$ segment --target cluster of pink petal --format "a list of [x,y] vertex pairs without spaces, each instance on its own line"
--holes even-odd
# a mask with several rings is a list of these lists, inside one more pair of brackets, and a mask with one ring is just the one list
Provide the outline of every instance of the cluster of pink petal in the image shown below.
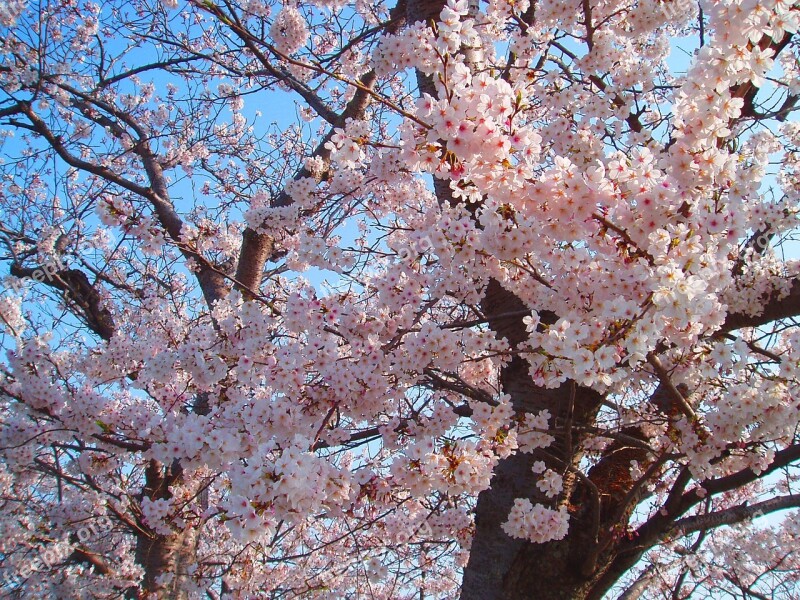
[[278,51],[286,55],[293,54],[305,45],[309,34],[307,23],[305,18],[301,15],[297,9],[291,6],[284,6],[279,12],[274,19],[270,29],[270,34]]
[[549,541],[562,539],[566,535],[569,524],[569,515],[565,506],[561,506],[558,510],[548,508],[541,504],[532,504],[527,498],[516,498],[507,520],[503,525],[503,530],[510,536],[528,540],[535,543],[544,543]]
[[[36,458],[33,444],[70,443],[74,433],[96,440],[103,458],[75,461],[82,472],[104,479],[120,466],[107,434],[148,444],[142,460],[180,461],[189,479],[220,478],[203,509],[190,486],[175,486],[175,501],[140,502],[146,523],[161,533],[199,513],[209,522],[200,557],[239,553],[255,562],[267,539],[284,522],[294,527],[281,544],[286,555],[304,552],[309,542],[348,550],[335,557],[354,578],[367,572],[377,597],[391,597],[389,564],[397,556],[433,567],[403,544],[454,539],[466,550],[472,537],[469,511],[461,501],[487,488],[498,459],[514,452],[535,452],[553,443],[553,417],[547,409],[515,420],[510,396],[497,395],[499,372],[511,357],[508,343],[483,326],[458,326],[466,306],[478,306],[489,279],[500,282],[532,310],[522,351],[537,385],[556,386],[568,379],[620,397],[619,424],[645,425],[653,450],[679,454],[697,478],[723,476],[741,469],[765,470],[779,445],[791,443],[797,424],[800,338],[778,333],[770,350],[781,357],[774,372],[758,372],[757,333],[709,341],[731,312],[757,315],[767,298],[786,295],[799,266],[771,253],[745,255],[736,286],[731,275],[742,238],[757,230],[784,231],[796,225],[800,159],[787,159],[777,180],[785,198],[768,202],[758,193],[785,138],[800,146],[799,126],[755,132],[735,151],[727,149],[728,125],[744,106],[729,90],[741,82],[763,83],[773,65],[770,53],[751,43],[764,35],[796,30],[798,12],[781,1],[742,17],[742,2],[705,3],[709,40],[671,98],[674,139],[669,146],[636,131],[617,135],[625,151],[607,152],[606,127],[621,129],[633,106],[629,89],[641,84],[649,95],[669,47],[664,35],[648,46],[642,40],[664,25],[656,2],[639,2],[624,27],[598,30],[593,51],[578,65],[589,75],[614,69],[609,90],[620,102],[567,86],[554,74],[527,81],[525,61],[545,47],[554,28],[582,35],[580,4],[540,1],[535,26],[510,40],[519,61],[504,80],[468,63],[463,48],[482,48],[488,61],[504,27],[528,2],[489,2],[485,24],[469,19],[464,2],[453,2],[444,9],[435,35],[422,23],[382,38],[370,62],[385,79],[411,68],[431,76],[437,92],[409,103],[395,140],[368,120],[348,120],[329,139],[330,164],[318,158],[305,162],[310,175],[284,185],[291,206],[271,206],[268,192],[255,192],[243,219],[287,254],[284,266],[297,272],[316,268],[352,280],[323,294],[301,278],[270,277],[258,293],[270,303],[251,302],[236,291],[214,306],[213,319],[198,317],[187,275],[176,273],[166,298],[154,268],[147,267],[135,310],[125,311],[120,333],[102,346],[54,351],[47,336],[22,338],[29,324],[16,296],[0,298],[2,325],[17,344],[0,383],[20,400],[21,418],[3,431],[4,486]],[[702,417],[666,423],[641,399],[656,383],[646,357],[667,339],[673,349],[664,353],[665,367],[693,390]],[[265,586],[338,589],[328,555],[320,550],[295,570],[271,554],[263,573],[229,585],[243,594]],[[517,498],[504,528],[509,535],[538,543],[561,538],[568,532],[568,510]],[[101,223],[136,239],[144,254],[156,255],[165,243],[164,232],[127,198],[107,195],[97,203]],[[197,252],[235,259],[238,230],[199,213],[188,217],[180,239]],[[309,36],[309,20],[295,8],[283,7],[269,29],[276,48],[287,56],[303,48]],[[173,106],[143,86],[123,102],[155,134],[179,118]],[[314,220],[313,209],[332,198],[362,221],[356,250]],[[184,136],[165,143],[165,165],[187,172],[210,152],[189,126]],[[233,146],[247,130],[232,89],[219,87],[235,116],[215,134]],[[469,440],[450,435],[461,423],[451,407],[466,408],[458,385],[467,385],[485,401],[470,400]],[[564,478],[541,463],[536,487],[548,498],[558,498]],[[439,206],[421,174],[446,185],[463,205]],[[325,452],[366,431],[380,450]],[[594,19],[614,24],[615,2],[599,2]],[[200,393],[212,399],[206,416],[186,411]],[[17,67],[0,78],[21,86],[33,75]],[[75,37],[81,45],[97,33],[92,14]],[[52,253],[57,234],[50,230],[39,243],[42,256]],[[604,447],[601,434],[580,441],[588,452]],[[447,497],[453,501],[433,515],[427,499]],[[122,157],[132,149],[128,138],[110,141]],[[63,432],[27,415],[58,417]],[[576,122],[563,116],[578,107],[593,118]],[[249,2],[247,11],[266,18],[267,4]],[[113,243],[97,240],[95,249],[111,258]],[[378,251],[370,251],[371,237],[388,231]],[[668,18],[674,27],[689,17],[676,10]],[[413,403],[432,381],[442,388]],[[73,140],[87,141],[90,133],[76,125]],[[558,312],[559,320],[543,324],[546,311]],[[784,542],[794,544],[796,532],[786,531]],[[387,552],[370,562],[371,551]]]

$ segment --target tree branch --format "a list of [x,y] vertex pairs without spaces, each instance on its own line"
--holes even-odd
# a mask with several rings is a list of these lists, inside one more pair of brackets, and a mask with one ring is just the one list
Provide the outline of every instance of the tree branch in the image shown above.
[[777,291],[773,292],[762,304],[760,313],[752,315],[743,313],[734,313],[728,314],[720,330],[721,333],[728,333],[734,330],[746,327],[759,327],[780,319],[800,316],[800,277],[792,280],[789,294],[781,297]]
[[[689,404],[679,389],[673,383],[669,374],[655,353],[651,352],[647,356],[648,363],[653,367],[660,382],[659,388],[663,387],[665,391],[669,394],[671,400],[686,417],[693,423],[696,419],[696,414],[693,408]],[[658,394],[654,394],[654,398]]]
[[618,600],[637,600],[650,588],[656,573],[656,568],[654,564],[649,564],[642,572],[632,584],[619,596]]
[[721,526],[736,524],[757,517],[784,509],[800,507],[800,494],[791,494],[770,499],[753,505],[743,504],[727,509],[706,514],[689,517],[679,520],[664,534],[668,536],[677,535],[682,536],[699,531],[716,528]]
[[56,271],[53,265],[45,265],[34,268],[25,268],[16,263],[12,263],[10,270],[11,275],[21,278],[32,278],[64,293],[64,299],[67,306],[75,306],[78,312],[74,314],[83,320],[89,328],[100,337],[107,341],[112,338],[116,330],[116,326],[111,312],[103,306],[103,300],[100,294],[92,285],[83,271],[76,269],[64,269]]
[[[28,103],[20,103],[20,110],[31,122],[31,130],[40,135],[47,141],[60,158],[70,166],[97,176],[136,194],[149,199],[153,193],[150,189],[132,182],[117,174],[110,169],[78,158],[69,151],[64,144],[61,137],[54,134],[39,116],[35,114]],[[18,127],[21,123],[15,123]]]

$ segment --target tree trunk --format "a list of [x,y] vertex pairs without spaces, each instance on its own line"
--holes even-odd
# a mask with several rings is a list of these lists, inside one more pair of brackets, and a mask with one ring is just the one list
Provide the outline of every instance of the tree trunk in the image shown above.
[[[461,600],[521,600],[533,597],[543,600],[583,599],[598,594],[598,587],[610,587],[611,577],[603,576],[613,560],[617,529],[611,521],[615,516],[625,522],[630,512],[621,513],[616,501],[626,496],[631,487],[629,472],[631,458],[642,459],[641,453],[626,447],[598,465],[597,480],[577,474],[581,457],[580,440],[572,434],[573,428],[593,426],[602,401],[600,394],[569,381],[556,389],[537,388],[529,373],[529,362],[516,356],[501,372],[502,392],[509,394],[515,410],[522,413],[535,413],[547,409],[552,417],[550,425],[560,430],[554,443],[548,449],[528,454],[517,453],[499,462],[489,488],[479,495],[475,513],[475,530],[469,561],[464,571]],[[539,459],[564,476],[564,490],[557,504],[567,506],[570,513],[570,526],[566,538],[541,545],[508,536],[502,528],[517,497],[554,505],[538,491],[531,464]],[[506,338],[513,349],[528,338],[522,316],[505,317],[527,309],[524,303],[495,280],[491,280],[480,307],[496,336]],[[407,0],[407,19],[409,23],[437,20],[444,5],[443,0]],[[434,178],[434,189],[441,206],[453,202],[448,182]],[[432,79],[417,72],[419,92],[437,95]],[[557,315],[541,314],[543,321],[555,322]],[[479,49],[470,49],[468,56],[480,56]]]
[[[584,485],[573,473],[564,469],[565,464],[576,469],[581,458],[578,442],[563,434],[544,452],[518,453],[500,461],[489,488],[479,495],[475,515],[475,529],[470,558],[464,573],[461,600],[511,600],[535,597],[543,600],[585,597],[592,577],[582,573],[596,546],[596,511],[591,510],[592,497],[583,490]],[[552,503],[542,496],[535,486],[536,478],[531,469],[535,460],[543,460],[550,467],[564,473],[564,492],[559,503],[569,506],[568,501],[578,494],[588,498],[583,506],[572,507],[569,533],[565,539],[544,544],[535,544],[508,536],[502,529],[516,498],[527,498],[534,502]],[[563,428],[569,424],[584,425],[593,422],[602,399],[599,394],[568,382],[556,389],[546,389],[535,386],[529,374],[527,361],[516,358],[502,370],[501,379],[503,391],[509,395],[516,410],[522,412],[536,412],[547,409],[553,417],[550,424]],[[517,297],[493,280],[488,286],[481,307],[494,331],[515,346],[528,337],[521,317],[497,317],[504,314],[517,313],[525,306]],[[544,319],[552,319],[553,315],[543,315]]]
[[475,518],[476,528],[469,560],[463,578],[461,600],[555,600],[583,598],[589,583],[580,577],[580,564],[570,557],[570,535],[564,540],[542,544],[535,544],[509,537],[500,527],[507,517],[516,497],[530,497],[536,488],[531,466],[534,459],[531,455],[517,454],[501,461],[496,471],[491,487],[479,495]]
[[[199,529],[192,523],[187,523],[182,531],[176,531],[165,535],[154,532],[143,523],[140,524],[141,531],[137,533],[135,561],[145,570],[139,597],[143,598],[150,594],[155,594],[158,600],[189,600],[188,567],[195,562]],[[146,496],[153,500],[171,498],[169,486],[175,483],[182,475],[182,468],[177,460],[167,470],[158,461],[151,461],[146,470],[145,477],[145,486],[142,493],[142,498]]]

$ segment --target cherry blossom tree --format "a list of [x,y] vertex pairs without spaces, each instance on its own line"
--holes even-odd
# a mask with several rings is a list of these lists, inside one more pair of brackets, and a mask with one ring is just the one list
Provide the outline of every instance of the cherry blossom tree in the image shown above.
[[0,376],[0,594],[23,598],[447,598],[476,599],[793,598],[800,588],[800,491],[800,263],[790,257],[800,201],[800,124],[793,118],[800,92],[797,30],[800,6],[786,0],[439,0],[271,2],[267,0],[8,0],[0,3],[0,230],[2,361]]

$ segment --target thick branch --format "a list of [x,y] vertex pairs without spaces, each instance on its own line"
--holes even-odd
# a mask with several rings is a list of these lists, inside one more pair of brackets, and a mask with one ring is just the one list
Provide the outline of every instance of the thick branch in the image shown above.
[[[260,287],[264,266],[274,253],[274,239],[269,235],[248,227],[243,234],[241,249],[235,277],[237,284],[243,292],[247,294],[250,290],[257,292]],[[361,115],[369,104],[370,96],[364,89],[359,88],[337,121],[337,125],[343,125],[348,118],[357,118]],[[332,128],[320,142],[312,155],[322,159],[326,169],[330,160],[330,150],[324,146],[333,134]],[[292,203],[291,197],[282,191],[272,202],[273,207],[287,206]],[[362,78],[363,87],[370,90],[376,81],[375,73],[371,71]],[[301,168],[294,178],[298,179],[311,176],[307,169]]]
[[46,265],[35,268],[25,268],[14,262],[10,269],[11,275],[21,278],[32,278],[64,293],[64,298],[67,305],[75,307],[78,312],[77,316],[82,319],[91,330],[104,340],[109,341],[117,329],[111,312],[103,306],[103,300],[100,294],[90,283],[85,273],[77,269],[64,269],[56,271],[53,265]]
[[[259,291],[264,267],[274,252],[274,239],[269,235],[248,227],[244,232],[235,277],[238,288],[246,294]],[[341,114],[335,115],[313,91],[291,79],[286,80],[298,94],[327,121],[334,127],[342,127],[349,118],[356,119],[362,117],[374,94],[373,87],[377,79],[375,71],[368,71],[357,83],[355,93]],[[258,40],[245,29],[227,20],[224,21],[256,56],[267,71],[271,74],[286,78],[286,73],[276,69],[255,45]],[[390,12],[390,19],[384,27],[389,34],[396,31],[404,24],[405,8],[405,0],[401,0]],[[330,152],[325,146],[333,132],[333,127],[320,142],[311,156],[322,158],[326,171],[330,160]],[[293,201],[285,192],[281,192],[272,202],[272,206],[279,207],[289,205]],[[295,180],[312,175],[303,167],[295,176]],[[225,18],[218,9],[203,5],[219,18]]]
[[663,387],[664,391],[669,395],[669,400],[691,421],[696,420],[696,413],[678,388],[672,381],[669,374],[656,354],[651,352],[647,357],[647,361],[653,367],[660,382],[659,389]]
[[793,279],[788,295],[782,297],[775,291],[763,302],[761,313],[754,315],[739,313],[732,313],[727,316],[720,331],[722,333],[727,333],[734,330],[746,327],[759,327],[780,319],[800,316],[800,279]]
[[670,536],[674,534],[685,535],[699,531],[711,529],[726,525],[733,525],[757,517],[784,509],[800,507],[800,494],[792,494],[774,498],[752,505],[743,504],[727,509],[711,513],[689,517],[677,521],[672,529],[667,532]]
[[619,596],[618,600],[638,600],[651,586],[656,573],[656,567],[651,563],[624,592]]
[[[28,103],[20,103],[20,111],[26,115],[32,124],[29,128],[43,137],[64,162],[75,168],[100,177],[110,182],[145,198],[150,198],[152,193],[150,189],[132,182],[117,174],[112,170],[78,158],[71,153],[63,143],[62,138],[53,133],[39,116],[35,114]],[[25,126],[20,123],[14,123],[18,126]]]
[[76,547],[66,560],[66,564],[73,563],[82,563],[93,567],[95,572],[101,575],[107,575],[111,574],[111,568],[100,555],[91,552],[81,547]]
[[207,261],[199,254],[187,248],[181,241],[182,221],[169,201],[169,192],[162,169],[146,140],[141,140],[135,144],[133,150],[140,159],[151,184],[149,188],[131,182],[108,168],[80,159],[71,153],[64,144],[61,137],[54,134],[45,123],[32,109],[29,103],[20,103],[21,110],[31,122],[30,128],[45,139],[62,160],[71,166],[102,178],[148,200],[151,204],[158,220],[173,241],[177,243],[184,257],[198,262],[197,278],[209,308],[228,293],[223,275],[210,268]]
[[[587,600],[600,599],[619,577],[636,564],[647,550],[657,544],[676,527],[676,518],[684,514],[704,498],[739,488],[761,478],[800,459],[800,444],[795,444],[778,452],[770,465],[762,472],[757,474],[749,468],[727,476],[701,482],[701,488],[695,488],[681,496],[672,492],[662,511],[658,512],[639,528],[631,540],[624,542],[620,545],[616,556],[604,574],[594,583],[590,592],[587,596]],[[688,474],[682,478],[680,490],[684,483],[688,483]]]

